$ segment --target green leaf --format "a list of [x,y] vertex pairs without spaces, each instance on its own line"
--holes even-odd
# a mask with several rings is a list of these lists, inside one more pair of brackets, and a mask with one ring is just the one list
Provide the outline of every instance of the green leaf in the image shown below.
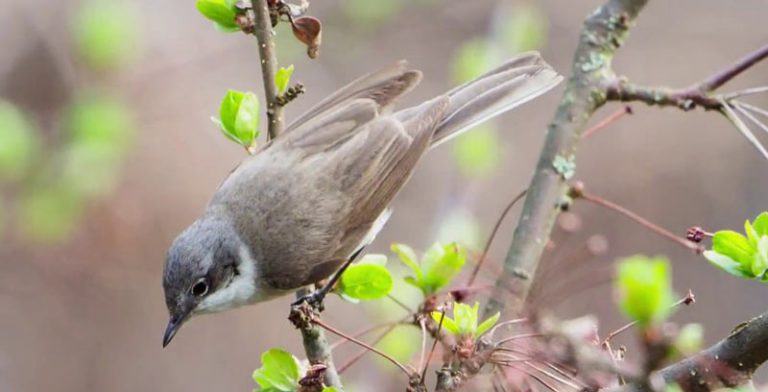
[[759,238],[757,250],[753,256],[751,271],[755,277],[762,278],[765,274],[766,270],[768,270],[768,236],[764,236]]
[[462,303],[454,303],[454,320],[458,328],[459,334],[469,336],[473,336],[477,328],[477,307],[474,308]]
[[757,247],[757,243],[759,238],[753,227],[749,221],[750,220],[746,220],[744,226],[748,241],[752,248],[756,248]]
[[500,313],[498,312],[487,319],[480,324],[477,328],[476,334],[478,337],[481,336],[490,330],[494,326],[495,326],[498,321],[500,317]]
[[197,10],[205,17],[215,23],[217,27],[223,31],[238,31],[239,27],[235,22],[236,10],[232,2],[225,0],[197,0],[196,5]]
[[321,392],[341,392],[341,391],[334,387],[324,387]]
[[422,260],[423,277],[422,284],[428,295],[436,292],[450,283],[454,277],[458,274],[465,263],[465,256],[463,251],[456,242],[444,246],[438,243],[436,243],[426,252]]
[[671,280],[668,261],[662,257],[650,258],[638,255],[623,260],[619,263],[617,282],[621,309],[628,316],[637,321],[643,326],[662,320],[669,313],[673,295],[671,285]]
[[235,132],[239,139],[243,141],[245,146],[250,146],[259,134],[260,111],[258,98],[252,93],[245,93],[240,103],[235,122]]
[[275,81],[280,95],[284,94],[290,82],[291,77],[294,71],[294,65],[290,65],[290,66],[286,68],[284,67],[280,67],[277,72],[275,76]]
[[5,181],[12,181],[19,180],[25,176],[30,166],[38,144],[37,137],[37,131],[23,114],[23,113],[10,103],[0,100],[0,142],[0,176],[0,180]]
[[442,312],[433,311],[431,315],[434,321],[439,325],[442,317],[442,327],[453,335],[455,336],[459,335],[460,331],[459,327],[454,320],[450,318]]
[[747,278],[751,278],[753,277],[751,273],[745,273],[742,269],[741,263],[740,264],[729,257],[716,252],[711,250],[708,250],[703,253],[703,255],[706,259],[716,266],[722,269],[728,273],[738,277]]
[[391,246],[391,250],[396,254],[403,263],[411,269],[415,276],[412,283],[418,287],[418,283],[423,279],[423,273],[421,268],[417,262],[417,257],[413,249],[404,244],[394,243]]
[[106,1],[91,0],[84,3],[77,11],[74,22],[74,40],[77,53],[91,66],[97,68],[113,68],[135,58],[138,53],[140,30],[139,14],[130,2]]
[[720,254],[728,257],[740,264],[743,268],[748,269],[752,261],[752,256],[755,251],[756,250],[744,236],[734,231],[717,231],[712,238],[712,250]]
[[340,289],[344,294],[352,298],[363,300],[373,300],[384,296],[388,294],[392,288],[393,282],[391,275],[385,267],[379,265],[367,263],[351,265],[344,273],[341,278]]
[[246,147],[250,146],[258,136],[260,115],[258,98],[252,93],[233,90],[228,90],[220,105],[218,122],[223,133],[229,138],[239,144]]
[[764,236],[768,236],[768,212],[763,212],[755,219],[752,225],[756,234],[760,237]]
[[255,382],[263,389],[272,389],[280,391],[287,392],[296,390],[300,376],[298,362],[289,352],[280,349],[274,348],[262,354],[261,358],[262,366],[254,371],[252,376]]

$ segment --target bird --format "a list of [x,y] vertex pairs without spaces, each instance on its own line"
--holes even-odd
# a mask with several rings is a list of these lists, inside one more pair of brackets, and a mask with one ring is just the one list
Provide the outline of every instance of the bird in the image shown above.
[[219,312],[280,297],[334,276],[372,241],[391,215],[390,204],[409,178],[425,152],[480,123],[516,107],[552,89],[563,79],[536,51],[515,56],[496,68],[446,93],[409,108],[394,110],[394,103],[421,81],[423,75],[404,60],[361,77],[332,94],[298,117],[276,137],[262,145],[235,168],[217,189],[203,213],[172,242],[166,257],[163,273],[163,286],[169,318],[163,337],[163,347],[167,346],[185,322],[197,315]]

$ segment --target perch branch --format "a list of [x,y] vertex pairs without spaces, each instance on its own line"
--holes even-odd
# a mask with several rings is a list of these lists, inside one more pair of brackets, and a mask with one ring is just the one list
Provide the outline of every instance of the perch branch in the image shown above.
[[494,293],[485,310],[486,315],[494,313],[504,308],[506,294],[514,289],[515,301],[511,305],[511,311],[519,312],[524,304],[543,251],[548,239],[568,188],[566,182],[572,173],[563,173],[554,166],[556,159],[572,161],[579,141],[592,114],[606,102],[604,81],[614,76],[610,66],[612,59],[627,37],[631,25],[648,0],[610,0],[586,18],[574,57],[571,75],[554,118],[549,126],[545,142],[508,252],[504,264],[504,271],[497,281]]

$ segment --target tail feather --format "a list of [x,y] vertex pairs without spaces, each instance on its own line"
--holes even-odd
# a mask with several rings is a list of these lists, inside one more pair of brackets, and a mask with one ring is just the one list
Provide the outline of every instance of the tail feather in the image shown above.
[[[458,135],[471,127],[503,113],[539,96],[559,83],[563,79],[536,53],[526,53],[515,58],[476,79],[458,87],[446,94],[449,99],[449,106],[444,118],[439,124],[433,135],[431,146],[433,147]],[[399,120],[406,121],[427,106],[430,102],[395,113]]]

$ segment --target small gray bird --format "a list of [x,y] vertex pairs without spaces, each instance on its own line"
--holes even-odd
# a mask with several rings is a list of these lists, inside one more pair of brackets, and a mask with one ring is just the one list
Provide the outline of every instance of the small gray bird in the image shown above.
[[391,103],[417,85],[423,75],[402,62],[356,80],[324,100],[294,121],[283,133],[243,161],[219,187],[202,216],[176,238],[167,255],[163,280],[166,304],[171,317],[163,338],[163,347],[169,343],[183,323],[194,315],[217,312],[274,298],[328,278],[372,241],[391,215],[388,206],[413,172],[415,166],[426,151],[469,128],[545,93],[563,79],[535,53],[524,53],[482,76],[447,93],[414,107],[392,112]]

